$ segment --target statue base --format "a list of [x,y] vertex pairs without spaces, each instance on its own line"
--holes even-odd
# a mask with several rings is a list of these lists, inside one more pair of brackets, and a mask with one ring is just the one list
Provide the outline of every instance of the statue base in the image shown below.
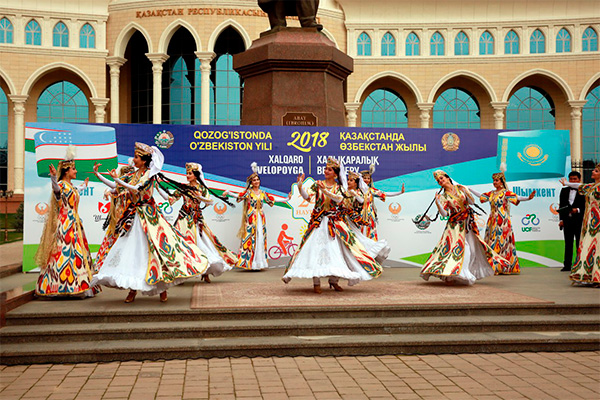
[[241,124],[246,125],[296,125],[345,126],[344,83],[347,77],[353,70],[353,59],[335,47],[334,43],[314,28],[287,28],[265,32],[259,39],[255,40],[250,48],[244,52],[234,55],[233,66],[244,81],[244,91]]

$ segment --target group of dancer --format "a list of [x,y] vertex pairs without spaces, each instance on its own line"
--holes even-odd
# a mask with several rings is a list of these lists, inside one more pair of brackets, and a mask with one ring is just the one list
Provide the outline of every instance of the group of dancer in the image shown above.
[[[133,165],[110,171],[111,181],[97,171],[101,164],[94,165],[94,173],[108,188],[106,194],[111,200],[111,209],[104,226],[106,232],[94,263],[91,257],[83,227],[78,214],[79,190],[87,184],[87,178],[79,188],[72,185],[77,173],[72,153],[59,163],[57,171],[51,164],[50,173],[53,193],[48,217],[35,259],[41,270],[35,293],[42,297],[71,296],[88,297],[99,292],[101,286],[129,290],[125,303],[133,302],[138,292],[147,295],[159,295],[162,302],[167,301],[167,289],[193,277],[199,277],[206,282],[233,268],[256,270],[267,268],[267,233],[263,204],[274,206],[275,198],[260,189],[260,178],[254,167],[244,190],[238,194],[226,191],[219,195],[207,186],[200,163],[186,163],[187,185],[171,179],[161,173],[164,157],[158,148],[136,142]],[[312,279],[314,293],[322,293],[321,278],[327,278],[330,289],[341,292],[340,279],[347,280],[349,286],[378,277],[382,272],[382,264],[390,252],[388,242],[377,235],[377,213],[373,198],[384,199],[404,193],[404,184],[399,192],[383,192],[374,188],[372,182],[373,168],[360,173],[350,172],[337,160],[328,158],[323,178],[305,189],[303,175],[299,175],[296,183],[299,193],[305,200],[314,202],[314,208],[298,249],[291,258],[282,279],[286,284],[293,278]],[[434,200],[439,214],[449,218],[442,236],[420,273],[425,280],[435,276],[449,283],[472,284],[477,280],[495,274],[518,274],[520,270],[510,218],[510,206],[534,198],[535,192],[527,197],[519,196],[508,190],[503,172],[493,174],[494,191],[481,193],[454,182],[444,171],[438,170],[432,174],[441,188]],[[570,278],[576,282],[598,284],[600,280],[597,235],[600,224],[600,165],[591,174],[596,183],[576,186],[587,200],[581,243]],[[228,196],[243,204],[242,222],[238,235],[242,241],[237,256],[224,246],[206,224],[201,210],[213,202],[211,195],[231,205]],[[153,199],[154,189],[170,204],[183,200],[178,217],[173,225],[167,222]],[[491,206],[485,237],[481,238],[474,216],[475,197]]]

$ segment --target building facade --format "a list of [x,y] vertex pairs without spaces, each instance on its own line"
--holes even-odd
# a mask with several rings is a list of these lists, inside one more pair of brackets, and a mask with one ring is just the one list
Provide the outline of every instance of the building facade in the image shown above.
[[[600,29],[600,0],[511,0],[495,1],[424,0],[419,2],[406,0],[321,0],[318,17],[325,28],[323,32],[338,48],[354,58],[354,70],[346,84],[347,126],[414,128],[566,129],[570,131],[572,163],[577,167],[600,162],[600,53],[597,46]],[[232,56],[247,49],[270,24],[255,0],[76,0],[70,1],[0,0],[0,190],[11,190],[23,194],[24,130],[25,122],[87,122],[239,125],[242,113],[243,83],[232,67]],[[300,26],[292,17],[289,26]]]

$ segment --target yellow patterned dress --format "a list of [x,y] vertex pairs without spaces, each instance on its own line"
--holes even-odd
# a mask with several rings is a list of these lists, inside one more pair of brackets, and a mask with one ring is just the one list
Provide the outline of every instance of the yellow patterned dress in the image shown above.
[[148,170],[142,174],[139,169],[131,176],[130,184],[136,186],[137,192],[130,192],[131,200],[115,227],[118,237],[106,256],[102,267],[94,277],[94,282],[105,286],[139,291],[146,295],[154,295],[165,291],[169,287],[181,283],[186,279],[206,273],[208,265],[207,257],[195,245],[188,243],[180,233],[166,221],[158,209],[152,196],[155,183],[149,179]]
[[197,195],[193,198],[182,196],[178,190],[173,196],[174,200],[183,197],[184,203],[181,208],[175,224],[176,229],[184,236],[187,241],[198,246],[203,253],[207,255],[209,262],[209,267],[206,273],[215,276],[219,276],[224,272],[230,270],[236,263],[236,258],[233,253],[222,244],[206,224],[203,215],[201,206],[203,201],[209,200],[209,193],[207,189],[197,184],[194,187],[199,190],[192,193]]
[[[449,213],[449,218],[439,243],[434,249],[421,271],[421,277],[426,280],[431,276],[435,276],[445,281],[452,281],[462,284],[472,284],[477,280],[492,275],[498,270],[505,270],[510,263],[495,252],[481,238],[473,216],[473,212],[469,205],[470,195],[466,194],[467,189],[463,186],[456,185],[454,194],[445,191],[442,195],[443,201],[442,207]],[[468,243],[470,254],[468,265],[464,265],[467,246]]]
[[[308,278],[333,277],[347,279],[350,287],[360,281],[376,278],[381,274],[382,270],[380,263],[370,256],[368,252],[345,221],[346,209],[341,205],[336,203],[323,193],[316,182],[310,187],[309,196],[315,198],[315,203],[308,226],[304,234],[299,248],[293,256],[284,274],[283,280],[286,284],[293,278]],[[335,195],[343,195],[342,189],[337,184],[329,190]]]
[[369,186],[369,191],[364,194],[364,199],[362,211],[362,215],[363,219],[366,223],[366,225],[362,227],[362,233],[368,238],[376,241],[378,240],[377,227],[377,211],[374,202],[375,196],[383,201],[387,200],[386,199],[386,194],[378,189]]
[[518,196],[511,191],[504,189],[483,193],[480,198],[481,202],[489,201],[491,210],[487,223],[484,239],[487,244],[497,253],[508,261],[509,263],[506,269],[500,269],[496,270],[496,274],[520,274],[520,269],[519,262],[516,251],[514,235],[510,218],[510,204],[518,205],[519,201]]
[[263,211],[263,203],[273,206],[274,200],[271,196],[262,191],[257,194],[251,189],[247,189],[236,198],[238,202],[244,201],[244,220],[242,229],[243,233],[238,257],[235,267],[250,270],[258,270],[268,268],[267,259],[267,236],[265,215]]
[[[56,212],[55,218],[46,222],[41,242],[41,247],[36,257],[41,270],[35,289],[36,295],[45,297],[60,296],[92,296],[97,290],[92,290],[92,261],[85,233],[77,211],[80,197],[76,188],[66,181],[61,181],[57,183],[61,191],[56,193],[51,202]],[[47,243],[48,248],[44,251],[44,242]]]
[[580,240],[580,244],[578,249],[575,263],[571,271],[570,278],[573,282],[598,285],[600,284],[600,239],[597,234],[600,230],[600,183],[592,183],[579,185],[579,193],[585,196],[586,202],[585,214],[584,215]]

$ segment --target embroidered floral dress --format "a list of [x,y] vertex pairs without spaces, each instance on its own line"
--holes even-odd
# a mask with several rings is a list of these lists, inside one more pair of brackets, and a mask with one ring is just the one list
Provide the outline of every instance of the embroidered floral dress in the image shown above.
[[[333,201],[321,191],[317,183],[313,183],[308,195],[315,197],[315,203],[308,226],[303,237],[299,248],[292,258],[285,272],[283,279],[286,284],[293,278],[307,278],[334,277],[347,279],[350,287],[362,280],[369,280],[378,277],[382,271],[382,267],[368,252],[348,226],[345,220],[347,209]],[[329,189],[332,194],[342,195],[341,189],[337,184]]]
[[520,274],[520,269],[519,262],[516,251],[514,235],[510,218],[510,204],[518,205],[519,201],[518,196],[511,191],[504,189],[483,193],[480,198],[481,202],[488,201],[491,209],[486,228],[484,240],[493,250],[508,261],[509,263],[506,269],[497,269],[496,274]]
[[274,201],[272,197],[261,190],[256,194],[253,190],[249,188],[237,197],[238,202],[244,201],[244,222],[243,233],[237,261],[235,267],[250,270],[258,270],[268,268],[267,259],[267,236],[265,215],[263,211],[263,202],[273,207]]
[[377,221],[377,211],[374,202],[375,196],[383,201],[387,200],[386,199],[386,195],[384,192],[372,187],[369,187],[369,191],[364,195],[364,201],[362,211],[362,215],[363,219],[366,223],[366,225],[362,227],[362,233],[367,237],[376,241],[378,240],[377,227],[376,229]]
[[195,197],[182,196],[180,192],[175,192],[172,198],[177,199],[183,197],[183,204],[181,208],[175,224],[176,229],[184,236],[187,241],[198,246],[203,253],[207,255],[209,264],[206,274],[211,274],[215,276],[219,276],[224,272],[230,270],[236,263],[236,258],[233,253],[224,246],[206,224],[202,211],[202,203],[209,200],[209,193],[207,189],[196,183],[197,192],[191,192]]
[[37,258],[41,271],[35,289],[36,296],[93,296],[97,289],[92,290],[92,261],[86,237],[78,211],[80,196],[77,189],[66,181],[59,181],[58,186],[60,191],[55,193],[51,206],[57,209],[53,221],[47,220],[40,246],[49,246],[47,250],[42,249]]
[[[472,284],[477,280],[494,274],[495,271],[508,269],[509,262],[493,251],[481,238],[469,204],[469,199],[465,193],[466,187],[456,185],[454,194],[445,191],[442,195],[443,201],[442,207],[449,213],[449,218],[441,238],[421,271],[421,277],[426,280],[431,276],[436,276],[445,281],[455,281],[461,284]],[[466,259],[465,254],[467,242],[469,246],[470,257],[468,265],[464,265]]]
[[130,192],[131,200],[115,227],[118,237],[106,256],[102,267],[94,277],[94,282],[106,286],[140,291],[147,296],[164,292],[168,287],[181,283],[185,279],[205,273],[208,266],[207,257],[195,245],[187,243],[183,236],[168,223],[158,209],[152,196],[155,183],[146,184],[149,179],[148,171],[142,174],[138,169],[130,178],[130,184],[136,186],[137,192]]
[[570,279],[575,282],[581,283],[600,284],[600,239],[597,234],[600,230],[600,183],[592,183],[579,185],[579,193],[586,197],[586,206],[583,221],[579,247],[577,253],[576,260],[570,275]]

